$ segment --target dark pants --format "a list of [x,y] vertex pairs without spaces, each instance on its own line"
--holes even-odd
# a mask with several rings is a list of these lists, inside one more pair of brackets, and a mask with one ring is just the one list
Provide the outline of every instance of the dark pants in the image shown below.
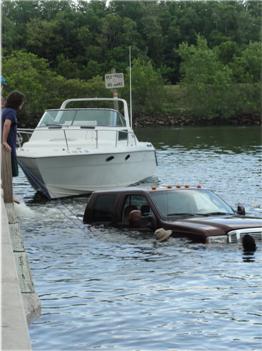
[[16,156],[16,151],[12,149],[11,154],[11,159],[12,171],[12,175],[13,177],[17,177],[18,175],[18,164]]

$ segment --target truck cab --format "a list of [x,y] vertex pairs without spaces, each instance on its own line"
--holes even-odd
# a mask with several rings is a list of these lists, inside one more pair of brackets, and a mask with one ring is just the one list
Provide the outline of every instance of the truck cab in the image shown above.
[[[241,207],[235,211],[223,200],[213,192],[209,190],[197,187],[193,188],[187,187],[156,187],[148,188],[130,187],[115,190],[99,191],[92,193],[85,210],[83,221],[87,224],[111,226],[121,228],[121,227],[153,232],[158,228],[163,228],[172,231],[174,237],[184,237],[196,242],[234,242],[240,239],[244,234],[250,234],[257,239],[261,239],[262,235],[262,218],[248,217],[244,215],[244,209]],[[134,211],[141,213],[143,224],[135,228],[130,224],[130,214]]]

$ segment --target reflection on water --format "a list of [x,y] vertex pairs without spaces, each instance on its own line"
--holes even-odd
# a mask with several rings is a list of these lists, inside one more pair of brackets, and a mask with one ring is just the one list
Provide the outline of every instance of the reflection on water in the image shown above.
[[251,235],[247,234],[242,238],[243,256],[243,261],[246,262],[254,262],[255,260],[255,256],[254,254],[257,249],[257,246],[255,240]]
[[[36,289],[41,297],[43,315],[30,326],[33,350],[133,350],[259,350],[261,346],[261,278],[262,248],[261,243],[257,243],[257,249],[251,254],[244,253],[242,244],[219,245],[190,244],[187,240],[171,238],[168,242],[158,243],[149,235],[143,235],[139,233],[100,227],[95,228],[83,225],[81,219],[88,198],[84,197],[46,202],[32,201],[34,192],[27,183],[24,176],[20,175],[15,181],[16,194],[24,198],[31,211],[25,211],[21,226],[30,260]],[[178,183],[183,184],[202,184],[214,190],[235,208],[235,203],[242,202],[249,213],[262,217],[262,207],[259,160],[260,154],[260,142],[257,128],[220,128],[142,129],[138,131],[140,139],[149,140],[156,145],[159,164],[156,176],[160,184]]]
[[246,253],[248,252],[243,252],[243,262],[255,262],[255,257],[254,252]]
[[148,139],[158,148],[182,147],[186,149],[213,149],[214,151],[227,153],[238,152],[257,152],[258,148],[261,147],[261,129],[258,127],[194,127],[180,128],[169,128],[147,128],[145,129],[141,128],[136,131],[138,138],[142,140]]

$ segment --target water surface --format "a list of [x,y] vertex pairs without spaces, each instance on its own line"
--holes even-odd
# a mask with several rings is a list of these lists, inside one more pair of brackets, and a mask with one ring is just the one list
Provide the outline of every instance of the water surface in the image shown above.
[[[119,351],[132,350],[260,350],[262,342],[261,331],[261,267],[262,259],[260,242],[253,257],[244,257],[240,245],[214,245],[192,244],[185,240],[171,238],[167,243],[157,244],[152,237],[133,232],[83,226],[81,220],[87,199],[83,197],[45,202],[33,201],[34,193],[22,173],[15,181],[16,194],[22,196],[31,210],[21,223],[21,227],[30,261],[34,282],[42,304],[42,316],[31,324],[30,328],[33,350],[115,350]],[[137,131],[139,139],[153,142],[156,148],[159,166],[152,182],[162,184],[200,184],[215,191],[234,207],[241,201],[249,213],[262,217],[261,174],[261,144],[259,128],[217,128],[175,128],[141,129]]]

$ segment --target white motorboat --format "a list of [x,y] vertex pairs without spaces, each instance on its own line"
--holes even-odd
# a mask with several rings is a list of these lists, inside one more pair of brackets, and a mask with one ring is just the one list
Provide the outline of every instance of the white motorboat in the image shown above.
[[[30,139],[17,149],[18,162],[34,189],[41,192],[50,199],[79,195],[99,190],[132,185],[153,176],[156,165],[156,155],[154,147],[150,142],[138,142],[130,123],[127,103],[124,99],[112,98],[82,98],[80,99],[71,99],[64,101],[59,109],[47,110],[40,120],[36,128],[31,131]],[[89,107],[66,107],[70,104],[84,104]],[[27,129],[20,129],[20,133],[27,133]],[[105,107],[105,104],[111,104],[111,108]],[[122,109],[117,108],[121,103]]]

